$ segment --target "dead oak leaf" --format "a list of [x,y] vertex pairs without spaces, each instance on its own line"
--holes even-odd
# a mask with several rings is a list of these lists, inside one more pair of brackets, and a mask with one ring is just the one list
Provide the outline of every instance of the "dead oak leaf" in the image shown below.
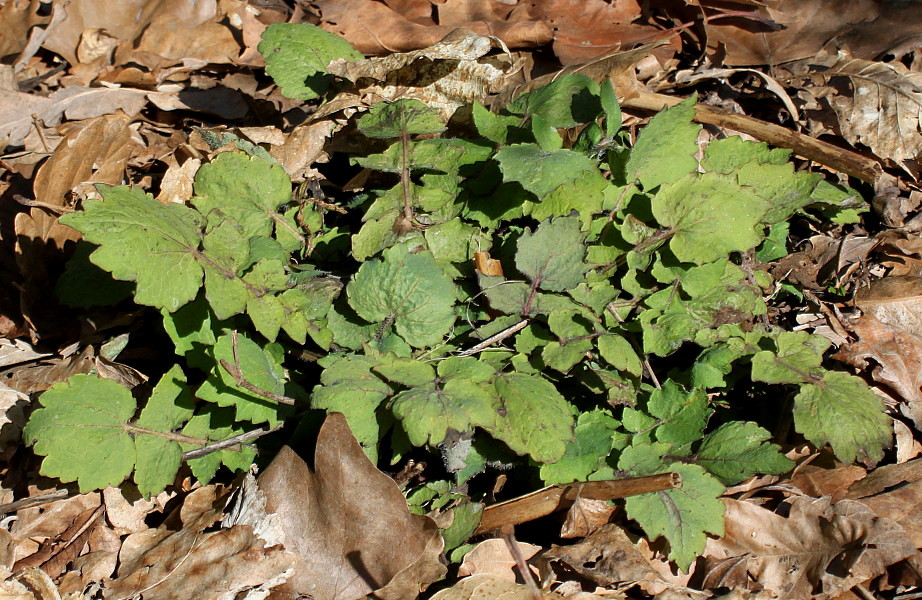
[[[332,413],[318,433],[313,470],[289,447],[284,447],[258,479],[258,489],[265,498],[252,501],[257,504],[264,501],[265,520],[277,521],[280,538],[286,549],[297,555],[294,574],[276,591],[309,596],[317,600],[352,600],[372,594],[382,600],[410,600],[418,595],[420,588],[443,577],[446,569],[438,560],[443,544],[436,525],[428,516],[411,514],[397,485],[371,463],[354,437],[341,413]],[[253,520],[254,526],[262,527],[263,523]]]
[[916,550],[900,526],[888,519],[881,519],[859,502],[846,499],[832,505],[829,498],[813,499],[797,497],[783,503],[775,512],[751,503],[726,498],[725,533],[722,539],[709,539],[705,552],[706,566],[705,588],[763,589],[790,600],[828,600],[864,581],[881,575],[888,566],[915,554]]

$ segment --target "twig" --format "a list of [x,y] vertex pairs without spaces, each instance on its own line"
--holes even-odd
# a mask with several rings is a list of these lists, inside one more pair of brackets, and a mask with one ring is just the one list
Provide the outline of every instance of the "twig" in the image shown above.
[[478,353],[495,343],[503,341],[516,333],[528,325],[530,321],[525,319],[492,336],[468,349],[458,353],[458,356],[465,357]]
[[246,380],[243,376],[240,367],[238,352],[238,342],[237,333],[235,330],[232,334],[232,341],[234,361],[233,365],[222,359],[219,361],[221,365],[235,381],[236,385],[262,397],[278,402],[282,404],[294,406],[297,402],[294,398],[272,392],[258,387]]
[[534,578],[533,574],[529,568],[522,555],[514,535],[514,525],[504,525],[501,529],[501,536],[514,560],[523,580],[531,595],[533,600],[543,600],[543,595]]
[[31,200],[18,194],[14,194],[14,198],[19,204],[30,207],[42,208],[59,215],[74,212],[74,209],[70,207],[54,205],[36,200]]
[[50,493],[24,499],[0,505],[0,515],[5,514],[13,513],[18,511],[63,499],[68,497],[70,492],[64,488]]
[[196,449],[182,453],[182,460],[185,461],[196,458],[237,445],[241,445],[259,438],[263,436],[277,431],[283,427],[285,423],[281,423],[269,429],[259,429],[251,431],[223,440],[212,443]]

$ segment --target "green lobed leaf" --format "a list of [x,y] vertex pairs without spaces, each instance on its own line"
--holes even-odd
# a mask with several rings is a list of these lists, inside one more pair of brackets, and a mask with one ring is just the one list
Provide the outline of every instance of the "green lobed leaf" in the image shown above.
[[599,408],[579,414],[573,433],[574,438],[566,444],[564,455],[558,461],[541,465],[540,478],[549,485],[561,484],[591,479],[605,479],[614,477],[614,471],[606,464],[606,460],[616,447],[621,446],[621,435],[617,433],[619,422],[613,418],[609,410]]
[[735,485],[756,474],[782,474],[792,469],[796,464],[781,453],[778,445],[767,443],[771,436],[769,432],[755,423],[734,421],[726,423],[706,435],[696,454],[697,462],[727,485]]
[[502,441],[518,454],[527,454],[538,463],[554,463],[564,455],[566,444],[572,440],[574,423],[573,408],[549,381],[539,376],[520,373],[505,373],[495,378],[494,384],[501,408],[494,427],[488,429],[492,436]]
[[[229,333],[220,337],[213,347],[214,365],[212,372],[196,393],[198,398],[225,407],[235,407],[237,420],[255,423],[268,423],[271,427],[278,424],[293,411],[290,406],[284,405],[237,385],[232,377],[218,361],[224,360],[231,365],[235,365],[233,334]],[[280,395],[291,395],[297,389],[289,384],[281,363],[281,353],[275,345],[269,344],[264,348],[244,335],[237,334],[237,358],[241,374],[246,381],[261,390]]]
[[372,138],[395,138],[404,135],[435,134],[444,131],[446,127],[438,112],[417,99],[401,99],[391,102],[380,102],[373,105],[371,109],[358,120],[357,127],[365,135]]
[[405,244],[386,249],[381,258],[364,263],[346,288],[349,303],[360,317],[371,323],[392,324],[396,332],[411,345],[418,348],[435,345],[448,333],[456,318],[454,307],[456,296],[455,287],[451,279],[439,268],[430,251],[412,253]]
[[529,117],[538,116],[549,126],[555,128],[570,128],[582,123],[593,121],[602,110],[598,96],[599,86],[597,82],[583,75],[575,74],[565,74],[547,85],[522,95],[507,107],[508,112]]
[[653,199],[652,206],[653,214],[659,223],[671,229],[670,248],[679,260],[699,264],[715,261],[733,252],[742,252],[758,246],[764,236],[760,223],[769,207],[768,202],[751,189],[742,188],[732,177],[710,173],[688,175],[670,184],[663,185]]
[[688,572],[690,565],[704,551],[708,533],[720,536],[724,531],[724,506],[720,499],[725,487],[699,465],[674,463],[664,466],[663,472],[674,471],[682,477],[682,486],[678,488],[626,498],[626,510],[629,517],[637,521],[651,540],[663,536],[669,543],[669,556],[683,571]]
[[596,179],[600,177],[597,162],[581,153],[565,149],[549,151],[542,150],[537,144],[516,144],[503,147],[496,153],[495,158],[499,163],[505,182],[518,182],[528,191],[542,199],[562,185],[575,183],[585,178]]
[[491,428],[495,426],[496,416],[496,399],[491,389],[486,385],[459,378],[453,378],[442,384],[436,382],[423,386],[418,386],[400,392],[394,396],[390,403],[390,407],[396,417],[401,420],[401,424],[413,446],[437,445],[445,439],[449,428],[459,432],[470,432],[475,427]]
[[657,441],[680,445],[701,439],[706,424],[713,411],[709,408],[707,394],[702,389],[694,389],[689,393],[671,379],[663,383],[661,388],[653,391],[646,407],[649,414],[657,419],[655,434]]
[[499,144],[505,144],[508,136],[509,130],[517,126],[521,123],[521,118],[518,117],[497,115],[486,108],[478,101],[475,100],[472,107],[472,118],[479,134],[490,141]]
[[788,384],[811,383],[816,376],[820,376],[823,355],[832,343],[828,339],[802,331],[800,332],[782,332],[774,336],[776,351],[762,351],[755,354],[752,359],[752,380],[773,384]]
[[138,303],[174,311],[194,298],[202,284],[203,270],[195,258],[201,238],[204,219],[196,211],[175,203],[165,206],[138,188],[118,187],[100,187],[104,200],[89,200],[84,203],[84,211],[62,215],[60,222],[83,232],[85,239],[100,246],[91,256],[93,263],[110,272],[117,279],[137,282],[134,300]]
[[733,174],[744,165],[754,161],[758,164],[782,165],[788,162],[792,151],[784,148],[770,148],[767,143],[747,141],[737,135],[713,141],[706,146],[701,164],[705,171],[712,171],[727,174]]
[[346,40],[316,26],[305,23],[275,23],[268,26],[263,33],[258,49],[266,61],[266,71],[280,88],[283,95],[289,98],[308,100],[315,98],[327,91],[329,83],[323,76],[330,62],[337,59],[359,60],[365,57],[353,48]]
[[311,397],[311,407],[328,411],[343,413],[353,434],[373,463],[378,461],[378,444],[381,434],[381,424],[378,414],[379,407],[392,393],[391,387],[371,370],[381,363],[375,358],[350,354],[338,357],[324,363],[319,385],[314,388]]
[[892,420],[886,413],[886,408],[882,400],[859,378],[845,373],[828,371],[818,380],[801,386],[801,392],[795,397],[794,418],[796,430],[819,448],[829,443],[838,460],[849,463],[859,460],[872,464],[879,462],[883,456],[883,451],[892,441]]
[[574,288],[584,281],[588,265],[584,262],[586,250],[580,230],[579,220],[575,217],[559,217],[554,219],[543,221],[534,233],[525,231],[518,241],[515,260],[517,268],[531,280],[538,288],[550,291],[564,291]]
[[[213,441],[225,440],[244,433],[244,429],[234,422],[234,410],[213,405],[206,405],[182,428],[183,435]],[[235,472],[248,469],[256,456],[255,448],[245,444],[237,449],[232,448],[210,453],[201,457],[191,459],[187,462],[194,476],[203,484],[210,482],[222,464]],[[188,451],[198,447],[193,444],[180,443],[181,450]]]
[[698,151],[697,137],[701,127],[691,122],[695,112],[696,97],[693,96],[679,104],[656,114],[640,132],[626,165],[627,182],[639,181],[644,190],[648,191],[660,185],[673,182],[697,170],[698,164],[695,156]]
[[36,453],[44,457],[40,471],[45,476],[58,478],[63,482],[77,482],[82,493],[118,485],[128,477],[135,465],[136,453],[134,441],[126,428],[127,423],[134,415],[137,404],[129,391],[113,381],[89,375],[79,374],[53,386],[41,395],[41,407],[33,413],[23,431],[25,444],[33,445]]
[[284,169],[277,165],[271,164],[257,157],[251,157],[241,153],[226,152],[218,155],[213,161],[201,167],[195,176],[192,204],[203,214],[212,218],[209,213],[217,211],[236,222],[243,230],[246,237],[269,237],[276,226],[276,219],[281,220],[277,212],[279,207],[289,202],[291,194],[291,181]]

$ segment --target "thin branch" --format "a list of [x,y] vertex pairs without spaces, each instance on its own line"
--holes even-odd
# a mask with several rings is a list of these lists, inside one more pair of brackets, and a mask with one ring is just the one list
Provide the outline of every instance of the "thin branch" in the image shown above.
[[502,538],[515,562],[522,578],[533,600],[543,600],[543,595],[535,580],[534,575],[529,568],[522,555],[514,535],[514,526],[510,525],[504,525],[500,530]]
[[53,492],[16,501],[0,505],[0,515],[13,513],[18,511],[63,499],[68,497],[70,493],[67,489],[61,489]]
[[530,321],[525,319],[488,338],[468,349],[458,353],[458,356],[464,357],[476,354],[484,350],[495,343],[500,342],[510,337],[528,325]]
[[269,429],[259,429],[251,431],[192,450],[182,453],[182,460],[186,461],[235,446],[244,444],[279,430],[285,425],[281,423]]

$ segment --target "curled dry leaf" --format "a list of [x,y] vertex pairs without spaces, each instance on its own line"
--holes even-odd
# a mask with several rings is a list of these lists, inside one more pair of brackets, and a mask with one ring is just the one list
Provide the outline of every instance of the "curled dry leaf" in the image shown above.
[[512,57],[502,57],[498,60],[480,61],[492,48],[493,42],[491,38],[459,30],[438,43],[421,50],[356,61],[341,59],[332,62],[327,69],[329,73],[341,76],[356,83],[360,94],[369,100],[395,100],[399,98],[416,98],[439,110],[447,121],[459,107],[475,101],[485,102],[491,92],[495,92],[513,66]]
[[707,573],[704,583],[705,588],[763,589],[790,600],[805,599],[828,600],[864,581],[879,576],[888,566],[915,554],[916,549],[901,527],[889,519],[879,518],[870,510],[856,501],[844,500],[832,505],[828,498],[816,499],[797,497],[783,503],[775,512],[750,503],[726,498],[725,535],[720,539],[709,539],[705,552]]
[[878,156],[898,163],[918,157],[922,149],[922,134],[920,130],[920,114],[922,110],[922,73],[911,71],[898,61],[885,63],[852,58],[841,51],[835,58],[835,62],[822,71],[822,77],[828,82],[837,77],[847,77],[851,84],[851,95],[835,94],[830,87],[829,102],[836,112],[842,136],[852,145],[863,144],[868,147]]
[[[498,578],[510,581],[516,581],[516,563],[505,541],[499,538],[493,538],[481,542],[465,555],[458,572],[460,576],[489,574]],[[527,561],[537,554],[541,548],[532,544],[516,542],[523,559]]]
[[354,437],[342,414],[334,413],[327,417],[317,440],[313,470],[288,447],[284,447],[258,479],[258,489],[265,497],[265,511],[281,522],[285,548],[297,556],[294,574],[278,591],[309,596],[317,600],[352,600],[372,594],[383,600],[409,600],[416,597],[420,588],[443,577],[446,570],[439,561],[442,539],[434,522],[426,516],[410,514],[404,497],[394,482],[371,463]]

